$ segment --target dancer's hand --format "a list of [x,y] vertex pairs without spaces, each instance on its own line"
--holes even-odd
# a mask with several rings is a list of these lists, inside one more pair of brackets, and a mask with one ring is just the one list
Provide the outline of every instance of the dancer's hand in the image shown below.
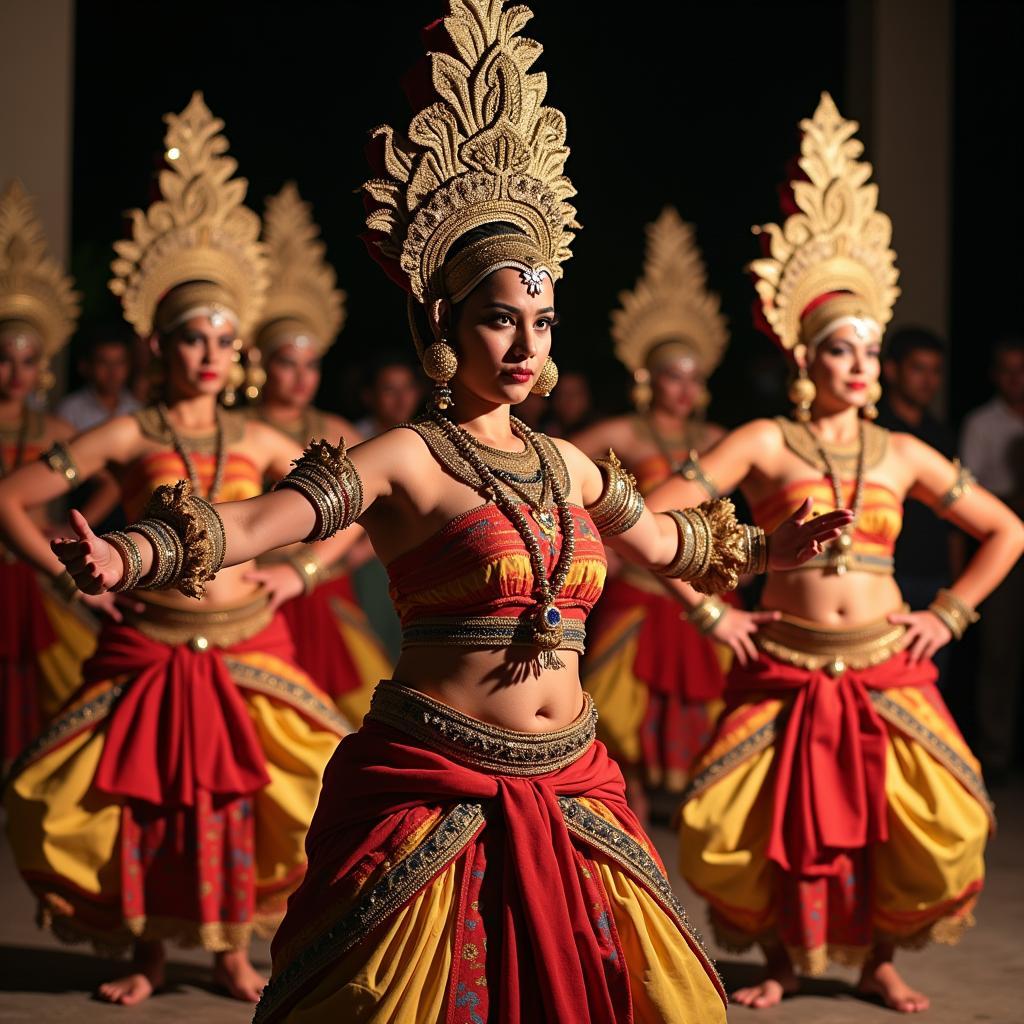
[[841,509],[818,516],[810,517],[813,504],[809,497],[796,511],[780,524],[768,538],[768,569],[773,570],[785,570],[795,568],[822,552],[828,543],[838,538],[842,531],[853,522],[853,513],[847,509]]
[[69,518],[70,524],[77,538],[70,540],[55,539],[50,542],[50,548],[65,566],[81,592],[90,595],[103,594],[120,581],[125,570],[121,557],[113,547],[94,533],[85,518],[76,510],[71,510]]
[[910,662],[916,664],[930,658],[939,650],[953,639],[952,634],[947,626],[931,611],[923,610],[909,613],[893,613],[888,616],[888,621],[894,624],[901,624],[907,626],[907,631],[903,638],[902,649],[907,650]]
[[740,665],[744,666],[758,658],[758,652],[753,640],[753,636],[762,624],[778,620],[782,613],[777,611],[749,612],[728,606],[726,610],[709,634],[718,642],[727,645],[732,651]]
[[271,611],[275,611],[287,601],[304,593],[304,585],[295,568],[286,563],[282,563],[251,570],[245,574],[244,579],[260,584],[270,596],[269,606]]
[[126,608],[139,614],[145,610],[145,606],[142,602],[132,598],[126,594],[114,594],[109,592],[95,595],[82,594],[80,599],[82,604],[98,615],[119,623],[124,619],[123,612]]

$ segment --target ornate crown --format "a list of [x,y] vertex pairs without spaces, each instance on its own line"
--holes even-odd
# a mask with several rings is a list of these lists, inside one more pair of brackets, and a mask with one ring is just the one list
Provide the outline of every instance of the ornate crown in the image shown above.
[[73,280],[47,252],[46,239],[29,197],[20,182],[16,179],[11,181],[0,197],[0,321],[24,320],[40,334],[43,359],[49,359],[66,344],[75,327],[80,310],[78,293],[73,290]]
[[611,313],[612,333],[617,358],[635,375],[646,368],[646,359],[654,346],[667,341],[679,341],[691,349],[702,373],[708,377],[720,361],[728,341],[728,335],[718,296],[707,290],[706,270],[696,243],[693,228],[682,220],[674,207],[664,208],[656,220],[646,226],[647,242],[643,273],[633,290],[619,293],[620,307]]
[[302,200],[295,183],[290,182],[266,202],[263,237],[268,256],[269,280],[257,341],[266,356],[281,344],[295,340],[296,334],[307,334],[309,343],[322,353],[332,345],[345,320],[344,292],[338,289],[336,274],[325,259],[326,247],[319,237],[320,232],[312,217],[310,204]]
[[832,293],[846,293],[842,312],[869,317],[883,327],[890,321],[894,302],[899,294],[895,254],[891,246],[891,219],[877,209],[877,185],[868,182],[872,165],[857,160],[864,148],[854,137],[859,124],[842,118],[829,94],[824,92],[813,118],[801,121],[803,133],[799,166],[807,177],[791,182],[796,211],[781,225],[769,224],[753,231],[766,233],[766,255],[749,265],[768,325],[786,351],[803,342],[801,318],[816,301]]
[[114,243],[117,257],[112,264],[111,290],[122,298],[125,319],[144,337],[167,324],[154,324],[158,305],[170,290],[190,282],[206,282],[205,288],[191,288],[181,304],[221,304],[237,318],[239,335],[246,338],[261,310],[266,282],[266,258],[259,238],[260,218],[242,204],[248,184],[244,178],[232,178],[238,163],[226,154],[228,142],[221,133],[225,123],[211,115],[200,92],[195,92],[182,114],[166,114],[165,154],[169,166],[159,173],[159,186],[162,197],[146,210],[132,210],[132,238]]
[[[539,287],[539,274],[546,270],[553,279],[561,277],[561,263],[569,258],[576,211],[567,201],[576,192],[562,172],[567,156],[565,119],[558,110],[542,105],[546,92],[546,75],[528,72],[543,50],[539,43],[517,35],[533,15],[525,5],[504,6],[504,0],[448,0],[448,13],[442,23],[448,39],[443,52],[431,53],[431,79],[435,100],[415,114],[405,136],[384,125],[372,134],[383,143],[383,173],[363,185],[373,207],[366,221],[385,259],[397,261],[413,295],[421,302],[440,297],[459,298],[489,272],[504,267],[520,268],[528,287]],[[441,270],[452,244],[469,230],[493,222],[508,222],[525,234],[488,237],[458,253],[442,278]]]

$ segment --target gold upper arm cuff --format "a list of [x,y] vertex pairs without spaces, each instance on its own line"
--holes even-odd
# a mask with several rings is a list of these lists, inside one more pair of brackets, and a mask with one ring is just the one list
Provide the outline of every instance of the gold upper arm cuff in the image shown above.
[[687,460],[679,469],[679,475],[688,481],[698,483],[705,491],[710,499],[716,499],[721,497],[721,493],[714,481],[704,470],[700,462],[697,450],[693,449],[689,453]]
[[951,486],[939,499],[938,510],[941,514],[945,514],[962,497],[971,491],[976,483],[976,479],[968,467],[963,465],[959,459],[954,459],[953,464],[956,470],[956,476]]
[[306,498],[313,507],[316,517],[316,524],[313,530],[305,539],[306,543],[326,539],[355,522],[363,510],[363,486],[357,470],[347,454],[343,439],[339,445],[333,445],[324,440],[310,442],[299,459],[295,460],[293,470],[275,485],[275,490],[283,488],[296,490]]
[[40,461],[44,462],[52,471],[62,476],[71,487],[75,487],[79,480],[79,472],[66,443],[57,441],[48,450],[40,455]]
[[764,531],[758,527],[738,523],[733,504],[727,497],[704,502],[697,508],[668,511],[678,530],[679,542],[676,556],[671,563],[658,571],[665,576],[684,580],[701,593],[715,594],[734,589],[742,575],[764,572],[767,566],[767,545]]
[[625,532],[638,523],[645,507],[644,499],[632,474],[625,470],[613,450],[609,449],[608,458],[594,461],[603,475],[604,485],[601,495],[595,503],[587,507],[595,526],[603,536],[614,536]]

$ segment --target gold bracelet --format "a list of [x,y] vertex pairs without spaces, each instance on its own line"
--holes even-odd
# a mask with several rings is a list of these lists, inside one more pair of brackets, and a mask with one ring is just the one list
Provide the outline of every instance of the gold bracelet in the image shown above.
[[718,597],[707,597],[688,612],[686,619],[705,635],[711,634],[727,613],[728,608]]
[[767,571],[768,556],[767,537],[762,528],[744,523],[743,528],[746,534],[746,546],[748,554],[747,564],[742,571],[741,575],[760,575]]
[[67,445],[63,442],[57,441],[39,457],[52,471],[62,476],[70,486],[74,487],[79,478],[79,472]]
[[678,472],[685,480],[700,484],[706,492],[709,498],[714,499],[721,497],[721,493],[712,479],[704,470],[700,462],[697,450],[693,448],[689,453],[687,460],[680,468]]
[[122,531],[113,531],[102,535],[100,539],[105,541],[117,551],[123,561],[123,573],[121,579],[108,589],[114,593],[119,593],[136,589],[142,573],[141,553],[135,541],[126,533]]
[[362,511],[364,497],[361,479],[356,468],[347,455],[343,439],[338,447],[322,440],[310,442],[300,459],[295,460],[293,470],[275,485],[275,489],[293,489],[302,494],[313,507],[316,519],[314,528],[305,539],[307,543],[325,539],[355,523]]
[[594,460],[604,478],[604,487],[598,500],[586,508],[598,531],[604,536],[616,536],[629,530],[640,520],[645,507],[644,499],[638,488],[634,476],[625,470],[613,450],[609,449],[607,459]]
[[307,595],[313,592],[319,584],[323,568],[319,561],[310,553],[301,553],[289,558],[288,562],[302,580],[304,592]]
[[80,598],[81,593],[74,579],[69,572],[66,570],[51,579],[51,585],[56,595],[70,605]]
[[971,607],[950,590],[944,588],[939,590],[933,601],[929,606],[929,610],[948,628],[955,639],[960,640],[971,624],[979,621],[980,617],[976,610]]
[[[677,556],[670,565],[658,571],[662,574],[687,581],[700,593],[715,594],[734,589],[738,584],[740,576],[765,561],[767,556],[760,549],[760,535],[736,521],[734,505],[727,497],[704,502],[696,508],[670,512],[680,532],[680,543]],[[694,552],[692,558],[687,558],[687,525],[694,533]]]
[[940,498],[939,503],[942,515],[948,510],[962,497],[971,491],[977,482],[971,471],[961,463],[959,459],[954,459],[953,464],[956,471],[956,476],[952,485]]
[[131,524],[128,529],[146,538],[153,550],[153,563],[149,574],[140,581],[136,589],[150,590],[165,589],[180,577],[184,558],[184,550],[181,538],[163,522],[150,519]]

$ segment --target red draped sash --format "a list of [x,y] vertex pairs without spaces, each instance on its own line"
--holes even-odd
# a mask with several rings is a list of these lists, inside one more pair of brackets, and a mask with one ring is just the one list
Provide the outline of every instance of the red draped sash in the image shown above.
[[888,839],[885,785],[887,729],[871,702],[869,690],[934,686],[938,671],[930,660],[913,665],[904,651],[881,664],[867,669],[848,669],[835,679],[824,670],[811,671],[777,661],[762,652],[758,660],[746,666],[735,665],[728,679],[727,693],[730,700],[747,699],[753,692],[766,697],[793,696],[776,746],[773,820],[767,856],[786,871],[805,876],[824,876],[834,874],[837,854]]

